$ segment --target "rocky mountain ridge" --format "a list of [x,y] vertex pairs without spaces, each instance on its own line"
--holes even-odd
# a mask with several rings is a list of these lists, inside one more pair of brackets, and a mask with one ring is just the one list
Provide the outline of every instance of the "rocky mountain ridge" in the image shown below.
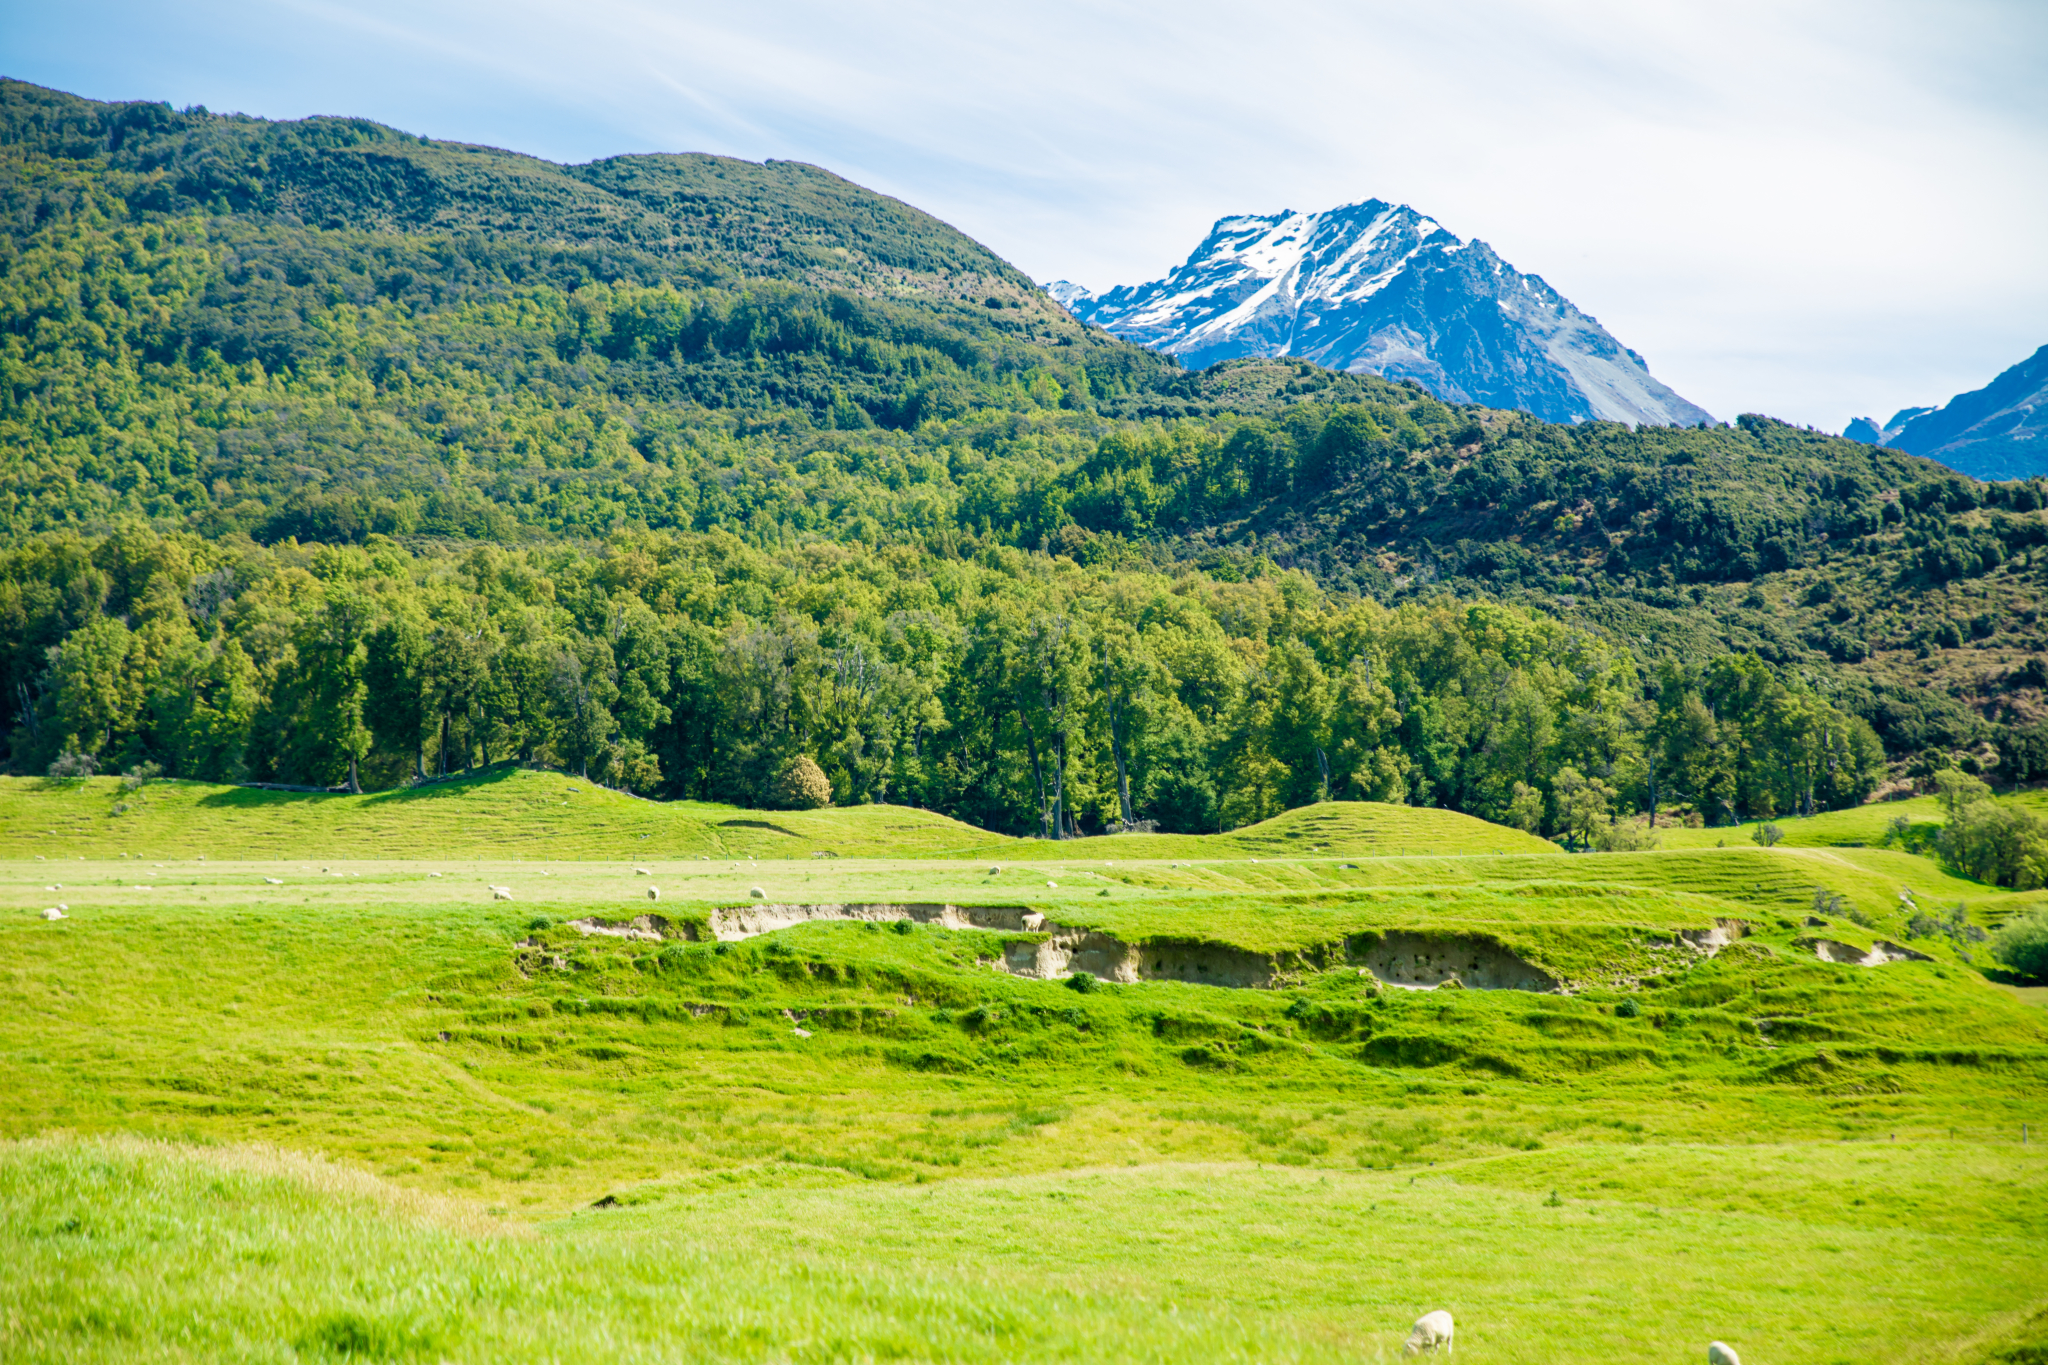
[[1300,358],[1337,370],[1416,380],[1444,399],[1520,409],[1552,421],[1616,420],[1635,425],[1695,425],[1715,419],[1652,376],[1643,360],[1539,277],[1518,272],[1482,241],[1465,241],[1409,206],[1370,200],[1321,212],[1231,216],[1219,220],[1186,261],[1161,279],[1095,294],[1066,280],[1047,285],[1047,292],[1080,319],[1177,357],[1193,368],[1243,356]]
[[1883,445],[1933,459],[1981,480],[2003,480],[2048,474],[2048,346],[2043,346],[2027,359],[2009,368],[1981,389],[1959,395],[1938,408],[1906,408],[1881,426],[1867,416],[1853,420],[1843,434],[1848,438]]

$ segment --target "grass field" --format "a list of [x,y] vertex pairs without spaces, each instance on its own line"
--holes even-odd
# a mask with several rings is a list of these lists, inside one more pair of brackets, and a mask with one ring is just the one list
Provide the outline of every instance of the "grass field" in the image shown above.
[[[540,803],[563,779],[520,772],[438,790],[429,820],[358,798],[288,797],[206,806],[222,789],[110,785],[0,783],[0,1088],[0,1357],[12,1360],[1391,1360],[1418,1312],[1451,1306],[1462,1360],[1698,1361],[1713,1336],[1766,1363],[2027,1361],[2048,1336],[2048,1164],[2020,1127],[2048,1125],[2048,1012],[2035,989],[1994,985],[1948,940],[1915,940],[1927,959],[1869,967],[1820,960],[1814,943],[1903,943],[1902,889],[1989,921],[2024,899],[1947,877],[1923,858],[1878,848],[1737,846],[1575,857],[1436,812],[1342,805],[1207,839],[1010,842],[912,811],[751,812],[658,806],[588,790]],[[1124,942],[1267,956],[1285,967],[1272,988],[1028,978],[993,969],[1030,932],[818,921],[731,943],[693,932],[759,886],[769,902],[1012,905]],[[1391,933],[1503,947],[1567,983],[1568,991],[1386,989],[1359,964]],[[638,819],[715,832],[804,820],[804,838],[742,846],[638,839]],[[665,916],[668,938],[586,936],[571,920]],[[1731,924],[1748,933],[1709,957],[1680,937]],[[1807,923],[1816,887],[1845,899],[1826,927]],[[540,821],[556,843],[523,846],[503,830]],[[886,858],[894,820],[914,849]]]
[[[1944,823],[1942,809],[1936,796],[1921,796],[1904,800],[1888,801],[1820,813],[1810,817],[1776,817],[1767,823],[1777,826],[1786,846],[1876,846],[1884,843],[1893,822],[1903,819],[1919,831],[1932,830]],[[1698,847],[1735,846],[1750,842],[1762,822],[1752,821],[1740,825],[1691,829],[1679,824],[1659,823],[1661,847]],[[2028,790],[1998,797],[1998,801],[2016,804],[2037,816],[2048,816],[2048,790]]]

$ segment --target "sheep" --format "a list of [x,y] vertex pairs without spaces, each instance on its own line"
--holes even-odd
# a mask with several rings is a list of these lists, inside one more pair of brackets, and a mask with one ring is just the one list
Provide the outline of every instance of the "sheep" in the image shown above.
[[1434,1310],[1417,1319],[1403,1347],[1403,1356],[1412,1356],[1426,1351],[1434,1355],[1438,1344],[1442,1345],[1446,1354],[1451,1354],[1454,1327],[1452,1315],[1446,1310]]
[[274,886],[280,886],[284,884],[282,879],[269,877],[263,879],[266,884]]
[[61,909],[52,907],[42,911],[42,917],[47,921],[54,921],[68,918]]
[[1709,1365],[1740,1365],[1739,1359],[1734,1349],[1721,1341],[1716,1340],[1709,1343],[1707,1352]]
[[766,893],[764,889],[758,885],[750,887],[749,894],[752,899],[761,900],[766,898]]
[[659,901],[661,894],[658,888],[650,885],[647,889],[647,896],[650,901]]
[[494,901],[513,901],[513,894],[509,887],[494,885],[490,887]]
[[651,870],[644,867],[635,866],[633,870],[634,875],[641,876],[652,876]]

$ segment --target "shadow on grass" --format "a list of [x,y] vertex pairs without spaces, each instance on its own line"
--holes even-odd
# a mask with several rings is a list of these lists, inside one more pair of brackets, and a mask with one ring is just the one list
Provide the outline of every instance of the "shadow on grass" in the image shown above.
[[275,791],[244,787],[231,788],[203,797],[196,804],[202,807],[237,809],[271,806],[315,800],[327,800],[345,797],[375,806],[440,799],[472,792],[481,787],[502,783],[522,771],[533,771],[516,762],[506,762],[418,785],[365,793],[359,798],[343,792],[305,792]]
[[794,838],[803,838],[800,832],[766,821],[747,819],[728,819],[718,822],[721,828],[741,828],[765,830]]

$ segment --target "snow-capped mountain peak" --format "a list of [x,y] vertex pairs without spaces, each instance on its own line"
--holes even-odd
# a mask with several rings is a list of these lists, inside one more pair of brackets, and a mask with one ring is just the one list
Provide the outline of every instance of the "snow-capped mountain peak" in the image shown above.
[[1641,360],[1539,279],[1516,272],[1481,242],[1467,242],[1410,207],[1370,200],[1321,212],[1230,216],[1218,220],[1187,260],[1160,280],[1094,294],[1063,282],[1048,289],[1070,312],[1128,339],[1177,355],[1194,368],[1237,356],[1296,356],[1336,368],[1418,380],[1445,398],[1524,408],[1552,420],[1614,419],[1634,423],[1690,425],[1712,417],[1650,376]]

